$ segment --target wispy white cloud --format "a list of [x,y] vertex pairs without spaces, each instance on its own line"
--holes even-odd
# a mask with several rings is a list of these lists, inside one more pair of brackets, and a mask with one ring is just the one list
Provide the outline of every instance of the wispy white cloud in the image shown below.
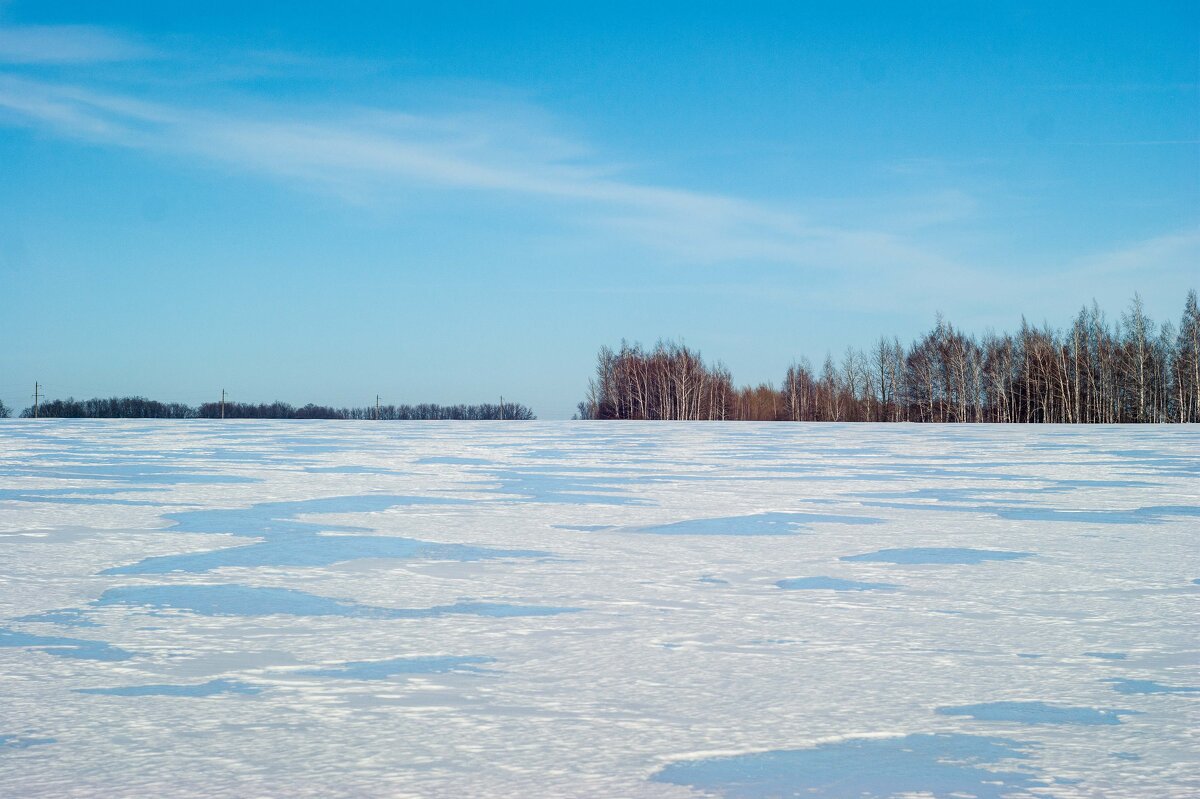
[[[1046,321],[1061,325],[1068,315],[1093,299],[1111,313],[1123,308],[1137,291],[1165,319],[1182,308],[1181,288],[1196,288],[1200,258],[1200,227],[1186,227],[1169,233],[1152,235],[1103,248],[1062,261],[1036,263],[1040,268],[1023,270],[1019,278],[1006,276],[1004,269],[966,268],[938,275],[928,291],[942,309],[953,309],[965,295],[979,297],[979,318],[1001,329],[1011,329],[1021,313],[1034,322]],[[863,296],[863,303],[879,299]],[[986,287],[986,291],[980,298],[979,287]]]
[[[1029,285],[1004,279],[1003,253],[973,259],[951,250],[953,231],[977,218],[981,204],[973,194],[953,186],[954,165],[936,159],[902,162],[895,169],[921,178],[918,192],[795,204],[680,188],[630,177],[631,171],[603,158],[578,138],[562,134],[554,119],[542,110],[515,102],[495,101],[452,112],[406,111],[305,101],[286,106],[222,92],[218,101],[185,89],[176,99],[145,100],[145,86],[100,91],[81,79],[70,84],[51,72],[23,69],[21,75],[0,73],[0,123],[26,125],[103,145],[175,154],[192,163],[219,164],[240,174],[254,174],[357,204],[386,208],[420,191],[466,192],[528,201],[531,211],[586,225],[596,240],[621,241],[689,266],[769,263],[793,267],[798,275],[822,275],[833,278],[803,285],[805,301],[865,309],[950,307],[958,297],[976,295],[983,285],[996,306],[1016,307]],[[1122,286],[1131,273],[1183,275],[1198,259],[1200,232],[1184,231],[1071,263],[1046,264],[1038,285],[1071,294],[1105,277]],[[23,29],[6,40],[0,34],[0,53],[30,52],[39,35],[58,61],[132,57],[149,52],[101,29]],[[793,282],[775,293],[782,298],[802,284]],[[1036,269],[1035,256],[1025,255],[1027,272]]]
[[[769,261],[834,273],[865,270],[954,269],[953,264],[891,232],[818,223],[797,210],[733,196],[687,190],[626,179],[620,169],[595,157],[587,147],[555,133],[541,113],[511,106],[456,113],[401,113],[358,108],[329,109],[250,106],[233,112],[138,100],[130,97],[47,81],[11,77],[0,79],[0,108],[12,121],[49,128],[64,136],[84,138],[107,145],[170,151],[332,193],[356,203],[379,203],[417,187],[517,195],[551,203],[600,228],[691,264]],[[948,203],[960,210],[970,206],[969,197],[933,195],[925,212],[909,207],[904,213],[945,216]]]
[[152,57],[155,53],[148,47],[103,28],[79,25],[11,25],[0,22],[0,64],[79,64],[135,60]]
[[1066,278],[1095,278],[1103,276],[1116,275],[1140,280],[1148,273],[1190,275],[1194,278],[1200,271],[1200,226],[1154,236],[1110,250],[1082,257],[1065,273]]

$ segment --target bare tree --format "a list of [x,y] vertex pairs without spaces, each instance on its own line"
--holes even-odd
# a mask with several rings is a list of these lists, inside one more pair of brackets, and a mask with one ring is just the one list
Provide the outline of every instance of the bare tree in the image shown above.
[[1118,321],[1111,325],[1096,303],[1083,307],[1066,330],[1030,325],[1024,318],[1015,334],[987,332],[979,339],[957,329],[939,313],[934,328],[905,348],[896,337],[879,339],[868,354],[848,347],[838,367],[828,355],[818,377],[804,358],[790,365],[778,390],[768,383],[735,390],[728,368],[705,366],[698,353],[670,342],[659,342],[652,351],[622,342],[619,353],[603,347],[580,415],[588,418],[711,419],[826,421],[1031,422],[1094,423],[1200,421],[1200,318],[1195,291],[1190,291],[1178,330],[1149,319],[1139,295]]

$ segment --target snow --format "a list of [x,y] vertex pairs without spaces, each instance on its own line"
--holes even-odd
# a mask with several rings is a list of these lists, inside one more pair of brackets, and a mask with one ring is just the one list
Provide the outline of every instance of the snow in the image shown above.
[[788,590],[818,590],[851,591],[890,590],[900,587],[889,583],[873,583],[821,576],[814,577],[790,578],[775,582],[778,587]]
[[231,680],[215,679],[204,683],[187,685],[141,685],[110,688],[85,688],[75,689],[75,693],[117,696],[172,696],[205,697],[223,693],[248,694],[258,694],[261,689]]
[[952,707],[940,707],[935,711],[944,715],[959,715],[985,721],[1010,721],[1025,724],[1055,724],[1108,725],[1121,724],[1121,715],[1128,715],[1133,712],[1125,710],[1057,705],[1039,701],[1002,701]]
[[849,556],[843,556],[840,560],[855,562],[879,562],[897,564],[975,564],[991,561],[1013,560],[1032,556],[1033,553],[975,549],[962,547],[913,547],[909,548],[886,549],[875,552]]
[[999,797],[1196,796],[1200,791],[1200,613],[1200,427],[1137,427],[722,424],[12,421],[0,426],[0,796],[239,796],[854,797],[909,795]]
[[957,734],[913,735],[903,737],[852,739],[803,749],[750,754],[671,764],[653,776],[655,780],[716,790],[735,790],[734,795],[748,799],[776,799],[780,797],[855,797],[921,793],[942,796],[972,796],[978,799],[996,799],[1039,787],[1029,773],[1014,770],[1001,772],[986,765],[1030,757],[1028,744],[1010,739]]

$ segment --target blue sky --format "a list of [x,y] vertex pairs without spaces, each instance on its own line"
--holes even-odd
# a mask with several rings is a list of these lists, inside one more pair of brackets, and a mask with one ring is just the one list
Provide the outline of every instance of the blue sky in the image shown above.
[[191,402],[212,399],[224,386],[236,400],[336,403],[489,401],[501,394],[530,404],[544,418],[568,417],[583,394],[598,345],[673,336],[728,364],[738,382],[778,381],[790,361],[868,345],[880,334],[915,337],[941,310],[960,327],[1013,329],[1022,317],[1061,325],[1093,298],[1115,316],[1138,290],[1156,318],[1177,321],[1187,288],[1200,286],[1200,11],[1191,3],[1046,4],[525,4],[0,2],[0,400],[24,408],[37,379],[51,396],[133,394]]

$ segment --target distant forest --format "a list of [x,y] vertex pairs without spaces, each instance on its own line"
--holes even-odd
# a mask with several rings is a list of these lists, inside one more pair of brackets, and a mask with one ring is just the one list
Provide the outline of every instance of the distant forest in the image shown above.
[[1096,304],[1082,309],[1068,328],[1034,327],[1023,321],[1017,333],[966,334],[939,316],[934,328],[906,346],[896,338],[881,338],[867,351],[848,348],[838,363],[829,355],[817,371],[805,359],[789,367],[779,388],[770,383],[736,389],[730,371],[720,364],[706,365],[699,353],[672,342],[660,342],[651,350],[622,342],[620,349],[601,348],[587,398],[577,406],[579,419],[973,422],[1134,423],[1200,421],[1200,314],[1195,290],[1188,293],[1180,326],[1150,320],[1138,296],[1120,318],[1110,322]]
[[[536,418],[528,407],[518,403],[466,405],[388,405],[346,408],[337,408],[309,404],[299,407],[283,402],[257,404],[234,402],[221,403],[212,402],[194,406],[178,403],[165,403],[138,397],[114,397],[83,400],[60,399],[38,404],[36,415],[42,418],[73,418],[218,419],[273,419],[398,420],[531,420]],[[35,408],[31,406],[21,412],[23,418],[35,417]],[[8,415],[7,409],[0,403],[0,419]]]

